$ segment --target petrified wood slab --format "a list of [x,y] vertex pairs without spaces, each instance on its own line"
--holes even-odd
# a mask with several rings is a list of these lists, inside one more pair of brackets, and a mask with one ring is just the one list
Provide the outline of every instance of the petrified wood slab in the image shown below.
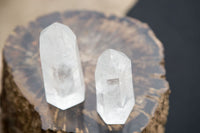
[[[55,132],[69,132],[100,133],[113,131],[126,133],[141,132],[164,132],[164,127],[168,111],[168,97],[170,92],[168,84],[165,78],[163,47],[161,43],[147,25],[135,19],[125,17],[121,18],[113,16],[105,16],[101,13],[86,11],[70,11],[63,13],[54,13],[39,18],[25,27],[21,26],[17,27],[12,35],[8,39],[5,45],[4,52],[4,68],[3,85],[2,104],[3,110],[6,114],[7,118],[5,123],[7,132],[22,132],[26,133]],[[60,110],[50,105],[46,102],[41,72],[38,42],[41,30],[55,21],[68,25],[77,35],[86,86],[86,97],[85,102],[65,111]],[[117,125],[109,126],[105,124],[96,112],[96,100],[94,74],[97,58],[104,50],[110,48],[115,49],[125,53],[132,60],[133,78],[134,87],[136,98],[136,103],[125,125]]]

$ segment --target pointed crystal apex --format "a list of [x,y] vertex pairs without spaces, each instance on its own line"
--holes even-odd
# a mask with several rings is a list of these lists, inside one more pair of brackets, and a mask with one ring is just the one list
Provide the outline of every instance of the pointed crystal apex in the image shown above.
[[97,111],[106,124],[125,124],[126,121],[132,109],[135,104],[135,101],[133,87],[132,73],[131,62],[129,58],[123,53],[115,50],[109,49],[105,51],[104,51],[98,60],[96,69],[95,74],[96,87],[97,103]]
[[78,47],[76,43],[76,37],[70,28],[62,24],[58,23],[54,23],[49,26],[42,31],[40,35],[40,54],[42,70],[44,85],[46,97],[47,102],[63,110],[67,109],[80,103],[84,101],[85,95],[84,96],[85,91],[85,87],[84,82],[82,70],[79,54]]

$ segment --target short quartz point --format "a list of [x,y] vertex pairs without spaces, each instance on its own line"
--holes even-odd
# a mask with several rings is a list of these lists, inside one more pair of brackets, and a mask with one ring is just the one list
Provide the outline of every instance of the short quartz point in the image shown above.
[[76,105],[84,101],[85,97],[85,88],[82,70],[77,43],[76,42],[76,37],[70,28],[62,24],[58,23],[53,23],[42,31],[40,35],[40,54],[42,70],[46,99],[48,103],[53,105],[60,109],[64,110]]
[[115,50],[109,49],[105,51],[104,51],[100,57],[99,57],[96,68],[95,77],[96,84],[97,106],[97,111],[106,124],[125,124],[125,123],[135,104],[135,101],[133,87],[132,73],[131,60],[123,53]]

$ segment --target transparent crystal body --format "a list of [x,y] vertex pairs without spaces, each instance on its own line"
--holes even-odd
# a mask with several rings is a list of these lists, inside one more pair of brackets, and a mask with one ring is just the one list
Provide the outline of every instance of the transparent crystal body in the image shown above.
[[60,109],[65,110],[84,101],[85,95],[85,88],[82,70],[79,54],[78,47],[76,43],[76,37],[70,28],[62,24],[58,23],[54,23],[49,26],[42,31],[40,35],[40,54],[42,70],[44,85],[46,97],[47,102],[55,106]]
[[115,50],[109,49],[105,51],[104,51],[100,57],[99,57],[96,68],[95,77],[96,84],[97,106],[97,111],[106,124],[125,124],[126,121],[135,103],[134,93],[133,88],[132,71],[131,64],[131,60],[123,53]]

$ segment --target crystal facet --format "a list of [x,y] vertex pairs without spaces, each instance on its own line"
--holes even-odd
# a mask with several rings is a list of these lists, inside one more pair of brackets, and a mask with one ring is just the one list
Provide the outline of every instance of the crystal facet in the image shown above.
[[85,88],[83,76],[80,59],[79,54],[78,47],[76,43],[76,37],[70,28],[62,24],[58,23],[54,23],[43,30],[40,35],[40,54],[42,70],[45,90],[46,98],[47,102],[63,110],[67,109],[84,101],[85,95]]
[[124,124],[126,121],[135,103],[135,101],[133,89],[132,70],[131,65],[131,60],[123,53],[115,50],[109,49],[105,51],[104,51],[98,60],[95,75],[96,86],[97,104],[97,111],[102,118],[106,124]]

